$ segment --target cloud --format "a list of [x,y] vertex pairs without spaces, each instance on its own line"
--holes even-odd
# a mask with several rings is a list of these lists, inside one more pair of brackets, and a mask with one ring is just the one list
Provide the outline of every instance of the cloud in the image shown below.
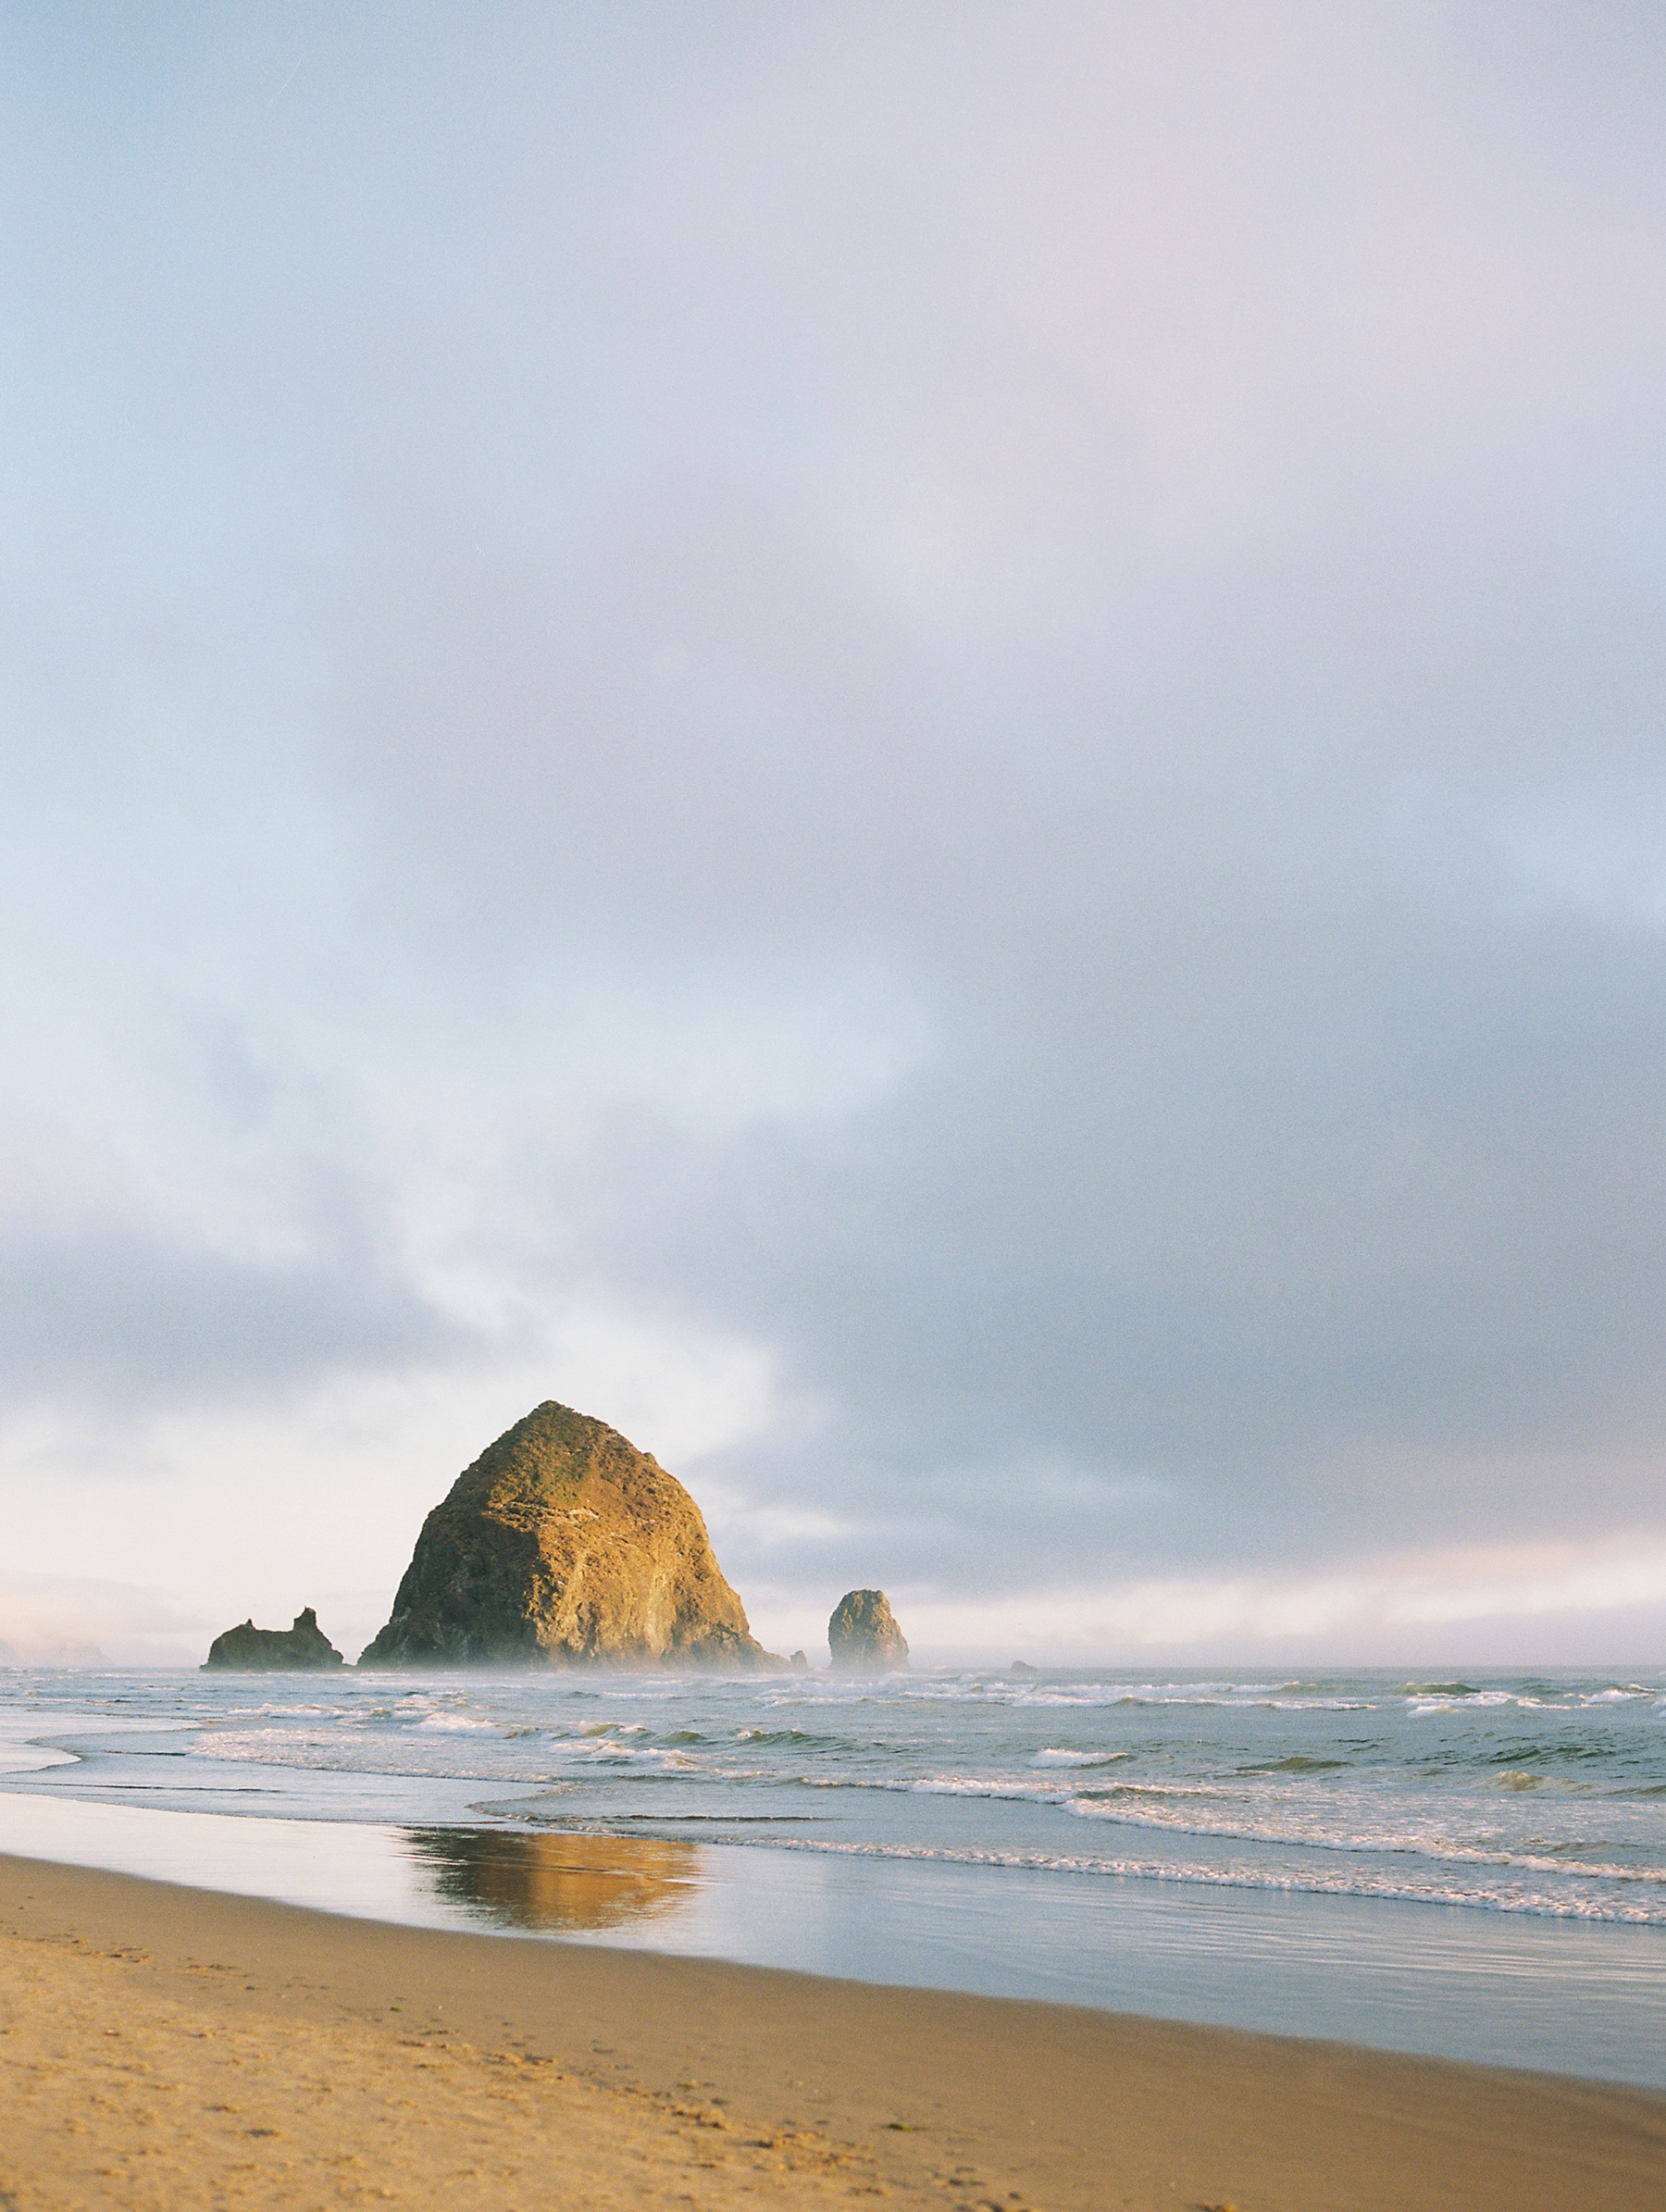
[[1235,1657],[1299,1662],[1340,1648],[1375,1665],[1448,1659],[1461,1647],[1474,1660],[1532,1665],[1572,1657],[1643,1664],[1666,1622],[1666,1551],[1651,1533],[1641,1545],[1498,1548],[1488,1554],[1434,1553],[1359,1562],[1332,1575],[1155,1579],[1095,1589],[1062,1587],[973,1609],[930,1594],[899,1602],[915,1648],[947,1657],[1016,1650],[1063,1663],[1091,1664],[1112,1653],[1173,1664]]
[[454,1360],[466,1343],[463,1332],[400,1281],[383,1278],[340,1249],[304,1268],[280,1271],[210,1253],[181,1251],[146,1236],[118,1232],[0,1248],[0,1289],[15,1317],[0,1364],[0,1388],[16,1406],[36,1400],[134,1410],[149,1404],[278,1394],[298,1376],[311,1382],[343,1369],[359,1371]]
[[[64,30],[22,42],[8,160],[64,182],[9,270],[32,347],[17,357],[16,503],[34,549],[12,565],[18,791],[6,854],[0,1013],[21,1040],[0,1106],[14,1333],[6,1402],[88,1436],[124,1398],[153,1424],[260,1422],[262,1483],[317,1444],[317,1406],[433,1393],[498,1425],[569,1378],[723,1501],[726,1561],[787,1595],[877,1579],[1045,1620],[1052,1591],[1361,1588],[1408,1547],[1605,1541],[1657,1525],[1665,1215],[1654,1106],[1660,1063],[1660,395],[1666,251],[1653,118],[1666,53],[1634,10],[1410,10],[1079,8],[721,9],[580,22],[536,11],[134,20],[119,68]],[[615,1344],[709,1347],[646,1394],[570,1350],[586,1315]],[[408,1511],[433,1501],[467,1452],[458,1418],[401,1464]],[[1342,1639],[1390,1619],[1374,1597],[1333,1620]]]

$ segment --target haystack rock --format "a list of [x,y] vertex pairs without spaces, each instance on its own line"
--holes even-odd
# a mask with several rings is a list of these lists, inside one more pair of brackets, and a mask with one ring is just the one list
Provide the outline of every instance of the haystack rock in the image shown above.
[[315,1609],[308,1607],[300,1611],[288,1632],[257,1629],[251,1619],[217,1637],[211,1645],[204,1669],[225,1669],[244,1671],[280,1671],[331,1669],[344,1664],[343,1658],[318,1628]]
[[849,1592],[840,1601],[830,1619],[827,1633],[834,1671],[886,1671],[907,1668],[909,1648],[883,1591],[868,1589]]
[[742,1605],[718,1568],[700,1510],[680,1483],[606,1424],[548,1400],[502,1435],[460,1477],[424,1523],[389,1621],[360,1658],[360,1666],[701,1666],[734,1670],[783,1666],[752,1638]]

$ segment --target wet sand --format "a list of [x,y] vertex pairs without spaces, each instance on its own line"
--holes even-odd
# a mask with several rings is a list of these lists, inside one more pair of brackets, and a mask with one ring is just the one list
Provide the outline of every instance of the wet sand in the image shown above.
[[0,2204],[9,2212],[387,2203],[459,2207],[793,2206],[882,2194],[901,2205],[1072,2212],[1234,2206],[1240,2212],[1622,2212],[1666,2202],[1666,2098],[1653,2093],[1052,2006],[862,1984],[689,1958],[389,1925],[37,1861],[0,1858]]

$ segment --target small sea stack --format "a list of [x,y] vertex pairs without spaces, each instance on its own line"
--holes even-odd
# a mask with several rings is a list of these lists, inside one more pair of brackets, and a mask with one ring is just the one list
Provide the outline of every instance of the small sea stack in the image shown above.
[[202,1671],[318,1671],[342,1667],[344,1659],[319,1629],[315,1609],[307,1606],[297,1616],[288,1631],[265,1630],[255,1627],[252,1618],[215,1638]]
[[883,1590],[861,1589],[846,1593],[829,1619],[828,1634],[832,1668],[835,1672],[879,1672],[903,1670],[909,1666],[909,1647]]

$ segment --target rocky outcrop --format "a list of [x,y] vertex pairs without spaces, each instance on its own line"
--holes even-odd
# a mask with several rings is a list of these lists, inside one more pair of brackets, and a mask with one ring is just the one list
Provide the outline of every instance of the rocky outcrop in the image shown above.
[[849,1592],[839,1602],[828,1622],[828,1638],[834,1671],[883,1671],[905,1669],[908,1665],[908,1647],[883,1591],[868,1589]]
[[732,1670],[782,1666],[752,1638],[742,1605],[718,1568],[700,1510],[679,1482],[605,1423],[548,1400],[500,1437],[464,1473],[425,1522],[387,1623],[361,1657],[360,1666],[702,1666]]
[[223,1669],[245,1671],[278,1671],[328,1670],[344,1665],[343,1658],[318,1628],[315,1609],[308,1607],[300,1611],[288,1632],[256,1629],[251,1619],[214,1638],[204,1670]]

